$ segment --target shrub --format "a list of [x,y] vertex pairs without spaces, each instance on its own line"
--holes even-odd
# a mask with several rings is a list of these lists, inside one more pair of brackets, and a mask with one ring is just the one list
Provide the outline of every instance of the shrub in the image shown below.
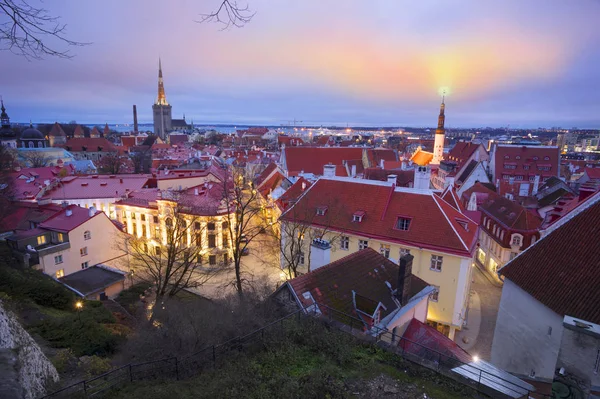
[[73,351],[70,349],[65,349],[60,351],[52,358],[52,362],[56,369],[59,373],[63,373],[66,369],[70,360],[74,357]]
[[140,295],[144,294],[144,293],[151,285],[147,283],[138,283],[125,290],[121,292],[116,300],[120,304],[125,308],[129,309],[131,305],[135,305],[140,299]]
[[75,299],[75,295],[55,280],[39,271],[28,269],[16,269],[5,264],[0,266],[0,290],[15,299],[31,299],[37,304],[43,306],[51,307],[64,310],[71,309]]
[[109,359],[98,357],[100,356],[93,356],[85,357],[79,362],[78,366],[84,370],[88,378],[102,374],[108,372],[112,368]]

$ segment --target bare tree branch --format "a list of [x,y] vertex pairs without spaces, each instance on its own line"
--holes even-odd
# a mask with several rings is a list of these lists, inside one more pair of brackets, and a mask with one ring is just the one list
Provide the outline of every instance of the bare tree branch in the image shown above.
[[206,22],[213,22],[221,24],[223,26],[221,30],[226,30],[232,27],[242,27],[251,21],[256,12],[251,11],[248,5],[242,6],[238,5],[237,1],[226,0],[222,0],[218,8],[213,12],[206,14],[200,14],[201,18],[195,22],[201,23]]
[[62,24],[59,17],[50,15],[46,9],[32,6],[25,0],[0,0],[0,51],[11,51],[14,55],[22,56],[29,60],[34,59],[41,59],[45,56],[64,58],[73,58],[68,50],[60,50],[46,43],[54,39],[67,46],[84,46],[90,44],[71,40],[66,37],[66,24]]

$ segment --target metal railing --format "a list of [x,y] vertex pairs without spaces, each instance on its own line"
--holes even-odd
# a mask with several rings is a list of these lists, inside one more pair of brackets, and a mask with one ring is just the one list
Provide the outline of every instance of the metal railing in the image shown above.
[[[143,380],[179,380],[189,378],[200,374],[205,370],[217,367],[226,354],[232,351],[242,351],[257,341],[264,343],[266,338],[272,341],[284,331],[284,324],[295,317],[299,320],[304,315],[316,316],[315,312],[307,312],[303,309],[299,309],[248,334],[233,338],[221,344],[209,346],[193,354],[183,357],[171,357],[140,363],[131,363],[90,379],[76,383],[46,395],[42,398],[87,398],[100,396],[107,391],[120,385]],[[523,392],[523,388],[511,382],[419,343],[397,336],[388,330],[372,327],[373,334],[365,331],[365,325],[363,321],[355,317],[336,310],[322,304],[316,304],[322,309],[327,309],[326,315],[322,313],[315,318],[357,338],[370,340],[405,359],[426,367],[435,372],[446,376],[463,385],[474,389],[491,397],[504,397],[484,383],[492,381],[510,392]],[[471,378],[466,378],[451,370],[461,366],[467,367]],[[528,392],[532,397],[542,399],[550,398],[551,396]],[[274,336],[268,337],[275,330],[279,333]],[[416,352],[413,347],[420,348]]]

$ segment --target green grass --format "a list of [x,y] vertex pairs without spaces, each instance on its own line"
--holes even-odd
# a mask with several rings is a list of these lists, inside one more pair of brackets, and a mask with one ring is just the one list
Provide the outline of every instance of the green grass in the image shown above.
[[[296,323],[287,330],[286,337],[272,337],[268,345],[261,350],[259,345],[251,351],[230,353],[220,368],[206,371],[200,375],[185,381],[144,381],[126,385],[118,391],[109,393],[111,398],[143,399],[164,398],[233,398],[237,397],[262,399],[277,398],[348,398],[358,391],[364,393],[369,381],[384,376],[402,386],[418,390],[421,396],[425,392],[430,398],[453,399],[474,397],[473,392],[451,380],[436,374],[432,371],[404,360],[398,356],[372,345],[362,343],[343,333],[329,330],[315,323]],[[373,394],[378,392],[368,391]]]

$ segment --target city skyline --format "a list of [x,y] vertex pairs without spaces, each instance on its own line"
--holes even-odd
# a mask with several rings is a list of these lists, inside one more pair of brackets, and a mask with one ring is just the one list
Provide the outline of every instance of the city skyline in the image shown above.
[[[161,2],[90,2],[83,5],[65,0],[43,5],[68,25],[68,38],[94,44],[71,49],[75,57],[69,60],[49,58],[30,62],[4,51],[0,90],[13,122],[47,122],[76,120],[81,123],[131,123],[131,104],[137,104],[140,123],[150,122],[155,98],[159,55],[162,59],[167,100],[173,107],[173,118],[184,115],[198,124],[252,124],[281,125],[297,119],[305,125],[374,126],[434,126],[442,87],[449,88],[447,127],[549,127],[553,126],[589,128],[600,127],[598,90],[600,82],[595,66],[600,59],[600,50],[594,45],[600,35],[592,17],[600,10],[600,5],[589,0],[567,5],[557,1],[507,2],[501,10],[486,4],[431,1],[402,6],[381,1],[366,5],[358,1],[343,2],[345,6],[312,2],[271,4],[265,0],[251,0],[249,6],[258,13],[244,28],[219,31],[219,25],[195,23],[200,13],[210,11],[218,2],[180,2],[165,8]],[[93,23],[79,15],[94,15]]]

